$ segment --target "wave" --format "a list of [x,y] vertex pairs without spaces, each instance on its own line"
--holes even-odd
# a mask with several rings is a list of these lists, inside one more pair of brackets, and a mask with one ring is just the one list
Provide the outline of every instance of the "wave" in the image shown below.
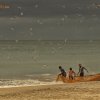
[[39,76],[52,76],[52,74],[47,73],[43,74],[34,74],[24,75],[29,77],[33,77],[36,76],[34,77]]
[[48,85],[61,84],[65,84],[62,82],[58,82],[54,81],[50,82],[46,82],[42,81],[29,79],[27,80],[5,80],[7,79],[3,80],[4,79],[0,80],[0,88],[6,88],[13,87],[17,87],[30,86],[35,86],[44,85]]

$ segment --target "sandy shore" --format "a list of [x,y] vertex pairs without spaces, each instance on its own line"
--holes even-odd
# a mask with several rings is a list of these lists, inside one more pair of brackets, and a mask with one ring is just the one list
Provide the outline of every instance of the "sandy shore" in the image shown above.
[[52,85],[34,86],[21,87],[5,88],[0,88],[0,100],[100,100],[100,81],[96,82],[88,82],[72,83]]

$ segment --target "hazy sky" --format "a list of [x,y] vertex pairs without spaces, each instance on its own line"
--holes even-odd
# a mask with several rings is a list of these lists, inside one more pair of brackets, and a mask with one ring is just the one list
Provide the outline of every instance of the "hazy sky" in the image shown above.
[[51,39],[55,40],[60,39],[87,39],[91,40],[95,39],[100,39],[100,0],[0,0],[0,40],[17,39],[33,40],[36,39],[47,39],[45,40]]

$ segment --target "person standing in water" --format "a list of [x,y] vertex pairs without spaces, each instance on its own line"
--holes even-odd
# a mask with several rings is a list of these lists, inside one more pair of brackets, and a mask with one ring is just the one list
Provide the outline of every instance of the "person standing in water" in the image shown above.
[[80,77],[84,77],[84,70],[88,72],[88,70],[80,64],[79,65],[79,72],[78,73]]
[[73,71],[71,67],[68,72],[69,81],[70,80],[71,80],[75,79],[76,74],[74,70]]
[[60,75],[59,73],[56,80],[57,82],[60,76],[66,78],[66,71],[60,66],[59,65]]

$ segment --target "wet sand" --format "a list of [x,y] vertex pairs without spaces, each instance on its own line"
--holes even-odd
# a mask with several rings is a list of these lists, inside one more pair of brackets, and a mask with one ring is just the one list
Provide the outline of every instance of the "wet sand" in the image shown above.
[[95,81],[93,82],[88,82],[72,83],[67,83],[63,84],[51,85],[33,86],[21,87],[3,88],[0,88],[0,100],[100,100],[100,81]]

